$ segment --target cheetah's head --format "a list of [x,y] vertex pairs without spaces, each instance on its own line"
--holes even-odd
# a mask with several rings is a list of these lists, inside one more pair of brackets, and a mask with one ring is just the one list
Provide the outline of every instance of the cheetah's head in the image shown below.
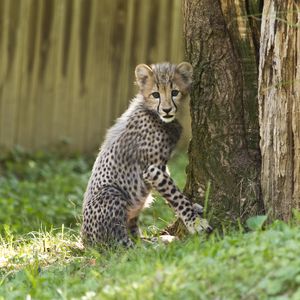
[[192,65],[186,62],[183,62],[177,65],[166,63],[154,64],[150,66],[143,64],[138,65],[135,70],[136,80],[138,87],[139,85],[140,92],[143,96],[146,106],[150,109],[155,110],[163,121],[168,123],[174,120],[181,99],[187,95],[191,86],[193,70]]

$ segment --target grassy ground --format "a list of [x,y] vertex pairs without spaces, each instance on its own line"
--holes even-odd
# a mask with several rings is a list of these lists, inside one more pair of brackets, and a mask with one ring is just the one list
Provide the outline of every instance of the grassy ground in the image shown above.
[[[40,153],[30,157],[17,152],[0,160],[0,231],[0,299],[200,299],[300,299],[300,234],[296,217],[291,226],[278,221],[262,230],[263,217],[249,220],[248,224],[252,231],[224,229],[222,233],[216,232],[209,237],[190,236],[183,240],[174,242],[169,245],[157,244],[139,244],[128,252],[123,249],[111,250],[82,249],[79,239],[79,229],[82,195],[89,176],[92,160],[77,157],[66,159]],[[142,220],[144,234],[152,234],[173,220],[174,215],[159,198],[155,204],[143,214]],[[178,156],[169,167],[179,186],[184,186],[184,169],[187,159],[183,156]]]

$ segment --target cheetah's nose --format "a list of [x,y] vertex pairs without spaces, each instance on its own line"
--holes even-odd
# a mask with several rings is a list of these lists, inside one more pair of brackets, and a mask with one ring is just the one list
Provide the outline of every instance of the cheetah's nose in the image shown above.
[[164,112],[168,114],[172,109],[173,108],[170,108],[166,109],[162,109]]

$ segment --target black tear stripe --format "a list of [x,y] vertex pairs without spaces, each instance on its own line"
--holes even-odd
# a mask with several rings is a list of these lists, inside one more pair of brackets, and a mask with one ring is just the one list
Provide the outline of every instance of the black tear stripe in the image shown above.
[[[173,97],[172,94],[171,93],[171,95],[171,99],[173,104],[174,104],[175,108],[175,113],[176,113],[178,109],[176,104],[175,103],[174,99],[173,101]],[[171,92],[172,93],[173,85],[173,83],[174,82],[170,81]]]
[[157,109],[158,114],[159,112],[159,110],[161,102],[161,98],[159,96],[159,103]]
[[[159,96],[159,103],[157,109],[158,114],[159,112],[159,110],[161,102],[161,98]],[[159,83],[157,82],[156,84],[158,92],[159,92]]]
[[171,98],[173,105],[174,103],[175,109],[175,114],[177,111],[177,105],[175,104],[175,100],[174,102],[172,95]]

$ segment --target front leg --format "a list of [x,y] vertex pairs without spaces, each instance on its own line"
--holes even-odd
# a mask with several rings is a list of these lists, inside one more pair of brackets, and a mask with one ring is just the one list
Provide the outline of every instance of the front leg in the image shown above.
[[212,227],[208,223],[206,219],[201,218],[199,214],[199,210],[202,207],[198,204],[192,204],[185,195],[183,195],[167,172],[166,171],[166,167],[164,166],[151,165],[145,170],[143,174],[144,180],[151,184],[169,203],[176,213],[182,220],[190,233],[201,232],[205,231],[210,232],[212,231]]

